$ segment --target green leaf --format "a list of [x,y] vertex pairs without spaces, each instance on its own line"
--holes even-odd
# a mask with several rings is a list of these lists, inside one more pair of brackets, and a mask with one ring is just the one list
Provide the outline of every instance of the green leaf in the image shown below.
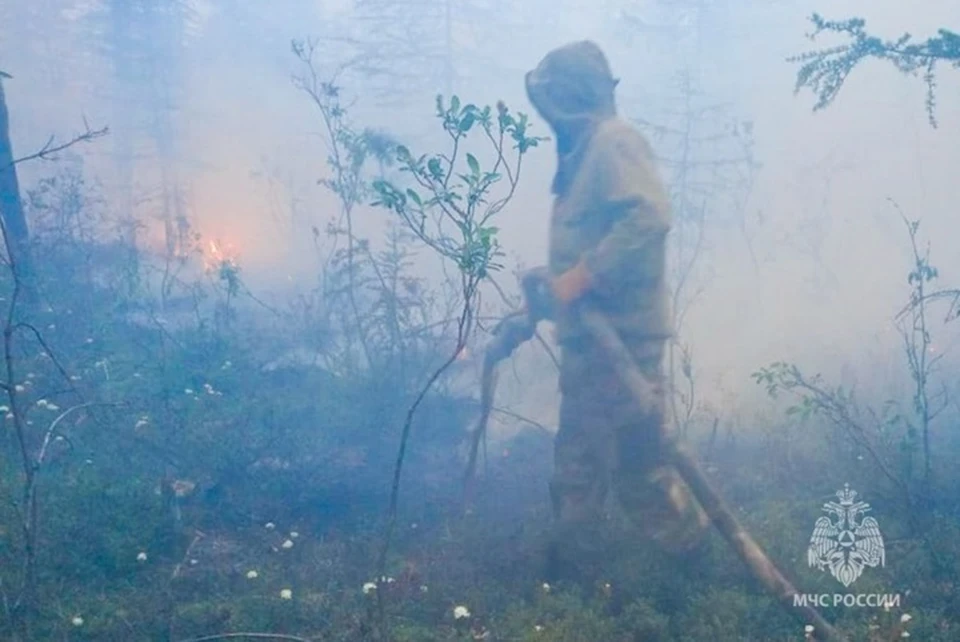
[[471,171],[475,176],[479,175],[480,171],[480,167],[478,162],[475,156],[470,153],[466,153],[466,159]]
[[450,100],[450,111],[455,114],[458,114],[460,110],[460,102],[459,98],[455,95],[453,95]]
[[476,120],[475,114],[471,112],[464,116],[462,120],[458,124],[459,131],[462,133],[467,133],[472,127]]
[[423,203],[421,198],[418,193],[413,190],[408,188],[406,191],[407,196],[415,203],[420,207],[422,207]]

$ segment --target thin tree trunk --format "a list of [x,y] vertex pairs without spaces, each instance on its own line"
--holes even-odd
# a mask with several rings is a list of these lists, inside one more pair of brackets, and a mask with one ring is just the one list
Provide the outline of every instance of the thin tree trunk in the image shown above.
[[8,247],[13,254],[14,263],[17,267],[19,276],[25,288],[24,294],[27,301],[31,300],[33,267],[29,241],[29,231],[23,208],[10,134],[9,117],[3,85],[3,76],[0,74],[0,211],[9,239]]

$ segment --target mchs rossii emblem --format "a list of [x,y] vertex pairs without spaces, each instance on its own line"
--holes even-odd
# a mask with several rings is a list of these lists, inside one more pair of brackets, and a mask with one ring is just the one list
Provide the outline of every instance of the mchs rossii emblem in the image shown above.
[[846,485],[836,493],[839,502],[830,501],[824,504],[822,510],[830,516],[821,516],[816,522],[808,547],[808,564],[822,571],[828,569],[835,578],[847,588],[860,577],[866,567],[885,566],[885,548],[883,539],[876,519],[866,515],[872,508],[865,502],[855,500],[858,494]]

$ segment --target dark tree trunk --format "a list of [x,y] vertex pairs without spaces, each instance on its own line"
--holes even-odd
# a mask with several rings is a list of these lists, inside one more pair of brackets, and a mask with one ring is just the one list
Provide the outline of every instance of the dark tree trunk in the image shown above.
[[24,282],[29,282],[33,272],[33,264],[30,250],[29,231],[22,203],[17,173],[10,136],[9,117],[3,85],[3,75],[0,71],[0,212],[7,235],[7,247],[12,260],[17,267],[17,276]]

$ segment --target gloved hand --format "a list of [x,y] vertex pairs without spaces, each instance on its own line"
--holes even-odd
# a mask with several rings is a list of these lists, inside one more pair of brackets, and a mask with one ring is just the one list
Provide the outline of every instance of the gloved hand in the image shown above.
[[542,266],[523,272],[520,276],[521,287],[524,295],[523,311],[538,319],[551,319],[554,305],[552,288],[550,286],[551,279],[548,268]]
[[549,269],[545,266],[540,266],[520,273],[519,278],[524,294],[549,283],[550,279]]
[[551,280],[550,286],[556,301],[562,305],[568,305],[581,297],[591,286],[592,278],[584,260],[581,259],[575,266]]

